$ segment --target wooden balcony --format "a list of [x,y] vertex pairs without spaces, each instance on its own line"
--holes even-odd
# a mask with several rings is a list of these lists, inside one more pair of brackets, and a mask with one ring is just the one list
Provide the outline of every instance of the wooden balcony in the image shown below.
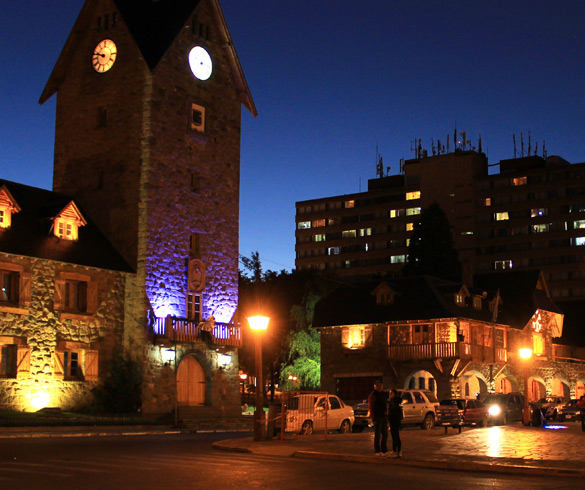
[[[204,342],[204,340],[199,322],[185,318],[169,317],[165,318],[156,318],[153,328],[154,332],[178,343],[199,342]],[[216,322],[212,332],[212,337],[211,344],[220,346],[241,347],[242,343],[240,327],[235,325]]]
[[394,361],[429,360],[453,358],[456,359],[475,360],[485,362],[506,362],[507,358],[507,353],[505,349],[472,345],[468,343],[460,342],[448,342],[446,343],[412,344],[398,345],[390,345],[388,348],[388,358]]

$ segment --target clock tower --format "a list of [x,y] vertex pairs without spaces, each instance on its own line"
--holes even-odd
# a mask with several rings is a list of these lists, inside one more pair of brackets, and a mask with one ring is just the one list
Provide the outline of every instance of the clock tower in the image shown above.
[[210,319],[228,325],[233,321],[238,299],[238,253],[240,126],[242,105],[255,116],[256,110],[228,30],[218,0],[87,0],[83,7],[40,98],[40,104],[57,93],[53,190],[72,195],[136,271],[126,286],[126,332],[124,348],[139,358],[148,316],[189,318],[199,321]]

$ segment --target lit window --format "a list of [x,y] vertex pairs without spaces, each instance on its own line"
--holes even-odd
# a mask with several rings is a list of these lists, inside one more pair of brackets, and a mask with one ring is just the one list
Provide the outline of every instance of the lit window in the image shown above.
[[399,214],[398,215],[398,210],[390,210],[389,213],[389,217],[392,218],[396,218]]
[[391,256],[390,259],[390,263],[404,263],[406,260],[406,255],[397,255],[395,256]]
[[354,208],[355,204],[355,201],[353,200],[349,200],[344,202],[344,207],[347,208]]
[[53,233],[58,237],[62,239],[73,240],[78,240],[78,231],[80,226],[84,226],[86,222],[79,210],[72,200],[54,219],[53,228]]
[[502,270],[511,269],[513,268],[513,264],[512,260],[502,260],[498,261],[494,261],[494,268],[497,270]]
[[201,132],[205,131],[205,108],[199,105],[193,103],[191,110],[191,129]]
[[318,220],[314,220],[312,224],[313,227],[324,227],[325,225],[325,219],[320,219]]
[[329,247],[328,250],[328,255],[338,255],[340,252],[340,248],[338,247]]
[[576,237],[571,239],[571,242],[573,246],[581,246],[585,245],[585,237]]
[[344,327],[342,330],[342,346],[349,349],[363,349],[367,345],[371,345],[371,327],[355,326],[350,327]]
[[0,228],[9,228],[11,225],[12,214],[20,211],[20,208],[6,187],[5,185],[0,188]]
[[414,227],[414,224],[412,223],[407,223],[406,226],[406,231],[413,231]]
[[482,205],[486,207],[490,207],[492,204],[492,199],[489,197],[482,199]]
[[517,186],[526,185],[527,183],[527,178],[526,176],[522,176],[522,177],[513,178],[511,184],[512,182],[512,186]]
[[455,296],[455,300],[456,304],[460,306],[464,306],[465,304],[465,298],[463,294],[456,294]]
[[361,237],[366,236],[371,236],[372,234],[372,228],[364,228],[366,229],[361,229],[359,230],[359,234]]
[[494,216],[495,221],[509,220],[509,216],[508,212],[498,212],[500,213],[495,213]]
[[309,221],[302,221],[304,222],[299,222],[297,226],[298,226],[298,229],[310,229],[311,227],[311,222]]
[[550,225],[548,224],[538,224],[536,225],[532,225],[531,227],[532,233],[537,233],[548,232],[549,230]]
[[543,355],[545,352],[545,346],[544,337],[542,333],[534,333],[533,336],[533,353],[536,355]]
[[6,224],[5,210],[4,209],[0,209],[0,227],[4,228],[7,227]]
[[323,234],[316,234],[318,235],[314,235],[314,241],[317,242],[325,241],[325,235]]
[[406,193],[406,200],[411,200],[420,199],[421,195],[421,192],[419,191],[412,191],[414,192],[410,192]]
[[408,216],[417,215],[421,213],[421,208],[419,207],[415,207],[417,208],[407,208],[406,211],[406,215]]
[[481,310],[482,306],[482,298],[477,296],[476,295],[473,299],[473,307],[476,309]]
[[573,229],[584,229],[585,227],[585,220],[579,220],[573,222]]
[[356,230],[344,230],[346,231],[342,231],[342,237],[345,238],[351,238],[356,237]]
[[546,216],[548,213],[548,209],[546,208],[532,208],[531,211],[531,217],[533,217]]

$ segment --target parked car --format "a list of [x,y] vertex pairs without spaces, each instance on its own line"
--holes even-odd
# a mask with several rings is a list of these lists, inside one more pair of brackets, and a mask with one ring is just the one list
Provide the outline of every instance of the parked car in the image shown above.
[[558,409],[558,421],[579,421],[580,414],[580,410],[577,404],[578,400],[574,399],[567,402]]
[[398,390],[401,397],[404,416],[403,425],[420,425],[422,429],[430,430],[434,427],[436,419],[436,409],[439,405],[439,401],[433,392],[427,390],[409,389],[407,390]]
[[290,401],[286,409],[286,413],[285,432],[294,432],[305,435],[311,435],[314,431],[333,430],[337,430],[341,433],[350,433],[354,422],[354,412],[352,408],[344,403],[340,398],[334,395],[314,394],[300,394],[293,397]]
[[488,425],[489,417],[488,407],[484,405],[481,401],[474,399],[469,399],[457,398],[455,399],[447,399],[440,402],[440,408],[444,406],[453,406],[457,408],[459,416],[461,417],[461,425],[478,425],[485,428]]
[[568,401],[562,396],[548,396],[540,399],[533,404],[533,409],[540,409],[543,415],[546,419],[550,419],[557,420],[558,410]]
[[[403,425],[420,425],[422,429],[433,429],[436,419],[436,408],[439,402],[434,393],[428,390],[410,389],[405,390],[397,390],[402,400],[403,413],[404,413]],[[371,420],[368,416],[368,403],[366,399],[361,403],[353,406],[355,417],[355,421],[353,427],[353,431],[361,431],[365,428],[371,426]]]
[[523,420],[524,397],[521,393],[489,394],[483,401],[484,405],[488,407],[488,411],[490,416],[490,421],[494,424],[506,425],[508,422],[515,421],[519,421]]

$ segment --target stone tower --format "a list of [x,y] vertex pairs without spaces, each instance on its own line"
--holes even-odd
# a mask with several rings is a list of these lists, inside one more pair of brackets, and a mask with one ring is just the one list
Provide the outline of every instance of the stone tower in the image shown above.
[[126,350],[136,353],[141,348],[148,315],[163,318],[168,315],[200,321],[213,315],[216,322],[230,323],[236,311],[238,294],[238,245],[241,105],[256,116],[256,110],[228,30],[218,0],[86,0],[40,98],[41,104],[57,92],[53,189],[73,196],[137,273],[126,288]]

